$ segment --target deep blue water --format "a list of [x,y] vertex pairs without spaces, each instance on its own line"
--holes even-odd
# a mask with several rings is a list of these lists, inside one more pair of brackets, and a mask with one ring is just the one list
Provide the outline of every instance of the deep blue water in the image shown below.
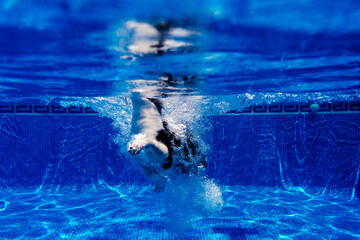
[[[0,4],[0,239],[360,239],[360,96],[359,92],[360,80],[360,1],[267,1],[263,0],[225,1],[137,1],[53,0],[2,0]],[[140,89],[162,100],[163,106],[162,116],[179,135],[189,132],[199,143],[198,148],[207,154],[207,166],[205,172],[171,178],[161,193],[154,192],[154,183],[145,177],[127,152],[132,116],[132,92]]]
[[[106,1],[106,3],[91,0],[71,1],[62,0],[50,1],[28,1],[4,0],[0,5],[0,50],[1,78],[0,93],[5,97],[40,97],[44,95],[89,96],[107,96],[117,94],[125,94],[131,85],[125,81],[140,79],[155,79],[164,72],[186,76],[195,76],[199,78],[189,91],[194,94],[215,95],[227,95],[251,92],[319,92],[335,90],[357,90],[359,86],[359,23],[359,2],[350,0],[333,2],[321,1],[314,3],[310,1],[263,1],[259,0],[233,1],[201,1],[198,5],[188,1],[174,1],[170,3],[159,0],[146,3],[139,1]],[[127,48],[133,39],[124,31],[124,23],[130,20],[154,24],[164,21],[172,21],[174,27],[180,27],[197,33],[173,37],[179,41],[189,43],[191,47],[175,50],[183,54],[166,54],[161,57],[147,56],[132,62],[127,58],[119,57],[131,55]]]

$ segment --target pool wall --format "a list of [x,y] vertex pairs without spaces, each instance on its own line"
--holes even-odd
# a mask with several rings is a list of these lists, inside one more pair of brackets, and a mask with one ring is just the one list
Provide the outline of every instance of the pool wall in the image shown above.
[[[253,106],[240,112],[232,111],[227,114],[206,117],[212,127],[206,140],[210,146],[207,171],[208,176],[225,185],[244,185],[269,186],[290,189],[297,188],[326,190],[333,194],[344,194],[350,197],[360,196],[359,170],[360,166],[360,110],[353,104],[343,104],[341,105],[331,105],[329,111],[320,111],[313,113],[300,106],[287,107],[293,112],[286,112],[286,106],[270,107]],[[113,129],[111,119],[101,117],[89,108],[31,105],[2,104],[0,108],[0,187],[14,189],[30,188],[37,189],[70,188],[79,190],[104,184],[112,185],[125,184],[150,184],[148,180],[144,178],[124,150],[112,141],[115,135],[120,134]]]

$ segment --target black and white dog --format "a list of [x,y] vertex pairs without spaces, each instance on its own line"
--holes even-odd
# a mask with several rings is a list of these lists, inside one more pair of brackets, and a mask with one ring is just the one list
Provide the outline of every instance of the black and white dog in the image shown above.
[[[206,167],[206,157],[200,150],[199,144],[188,130],[185,137],[180,137],[175,131],[171,131],[170,126],[162,117],[163,105],[160,96],[164,95],[161,90],[170,89],[180,82],[184,83],[194,80],[193,77],[175,77],[171,74],[165,73],[166,77],[162,77],[156,86],[146,86],[142,88],[133,89],[131,98],[133,106],[133,111],[131,131],[132,136],[128,148],[128,152],[133,155],[135,160],[142,170],[145,176],[160,184],[156,185],[161,188],[170,176],[185,174],[195,174]],[[133,38],[132,42],[127,48],[129,53],[139,56],[152,54],[158,56],[168,52],[173,52],[191,45],[171,38],[178,36],[188,36],[195,33],[184,29],[172,27],[172,22],[162,22],[153,26],[149,24],[132,21],[127,21],[125,26],[130,34]]]
[[[176,176],[183,174],[196,174],[200,171],[206,169],[206,156],[201,150],[199,144],[188,130],[185,137],[178,136],[176,132],[171,131],[169,123],[163,120],[162,115],[163,106],[160,98],[149,97],[147,89],[137,89],[132,92],[133,114],[131,131],[132,139],[128,146],[128,151],[134,158],[142,170],[145,176],[158,183],[156,188],[162,188],[169,177]],[[168,79],[173,78],[169,74]],[[151,91],[152,95],[155,92]]]

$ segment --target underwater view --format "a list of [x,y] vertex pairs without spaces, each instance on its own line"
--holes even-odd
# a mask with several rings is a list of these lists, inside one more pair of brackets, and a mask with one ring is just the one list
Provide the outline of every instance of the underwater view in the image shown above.
[[282,239],[360,239],[360,2],[355,0],[334,1],[278,0],[138,1],[111,0],[107,1],[85,0],[1,0],[0,5],[0,239]]

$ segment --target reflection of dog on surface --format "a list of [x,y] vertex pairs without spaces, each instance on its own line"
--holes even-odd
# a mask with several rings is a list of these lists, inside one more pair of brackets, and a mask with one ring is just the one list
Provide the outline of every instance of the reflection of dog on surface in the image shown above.
[[132,21],[128,21],[124,23],[124,28],[118,29],[117,35],[120,36],[130,37],[130,42],[126,46],[124,50],[129,53],[137,56],[141,56],[151,54],[161,55],[165,53],[174,52],[183,52],[186,48],[191,48],[192,44],[188,42],[183,41],[183,38],[187,38],[196,35],[200,35],[197,32],[188,30],[178,27],[172,26],[174,25],[171,21],[165,22],[161,22],[155,25],[143,22]]

